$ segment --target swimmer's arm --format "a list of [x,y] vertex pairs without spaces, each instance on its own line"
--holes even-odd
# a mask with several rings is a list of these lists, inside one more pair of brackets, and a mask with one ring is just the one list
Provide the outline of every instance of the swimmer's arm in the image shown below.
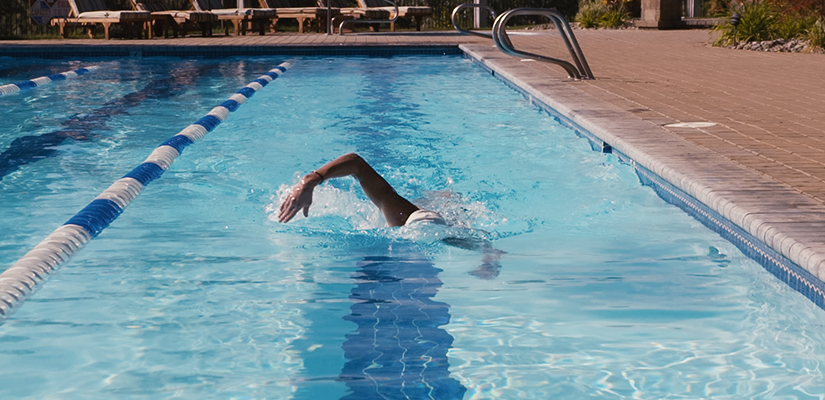
[[467,273],[485,280],[494,278],[498,276],[500,271],[500,258],[505,252],[501,250],[494,248],[491,242],[480,238],[475,238],[469,237],[465,238],[451,237],[442,238],[442,242],[448,245],[472,251],[478,251],[482,253],[482,262],[479,267]]
[[340,177],[353,176],[359,181],[365,193],[376,206],[381,210],[390,226],[399,226],[404,225],[409,216],[419,208],[396,193],[394,189],[365,161],[355,153],[350,153],[337,158],[305,176],[294,189],[292,193],[282,205],[279,217],[279,222],[286,222],[293,218],[302,209],[306,217],[312,201],[312,190],[324,180]]

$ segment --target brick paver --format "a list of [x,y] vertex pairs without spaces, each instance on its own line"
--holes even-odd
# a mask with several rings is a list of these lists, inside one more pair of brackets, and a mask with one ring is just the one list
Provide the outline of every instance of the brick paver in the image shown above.
[[[583,127],[644,167],[689,194],[822,280],[825,276],[825,174],[825,115],[825,82],[817,78],[825,69],[825,56],[818,54],[761,53],[709,47],[708,31],[609,31],[581,30],[576,33],[597,80],[571,81],[560,67],[547,63],[525,62],[480,45],[462,46],[466,51],[503,77],[514,82],[533,96]],[[541,31],[515,33],[511,38],[516,48],[570,60],[557,32]],[[673,128],[665,125],[680,122],[711,122],[717,124],[707,128]]]
[[[571,83],[580,90],[624,109],[645,121],[658,126],[679,122],[714,122],[716,127],[695,129],[662,127],[664,129],[778,181],[789,185],[821,202],[825,201],[825,79],[819,79],[825,72],[825,55],[737,51],[709,46],[710,33],[704,30],[684,31],[625,31],[582,30],[575,32],[597,80]],[[559,42],[557,37],[545,36],[515,36],[513,41],[516,46],[535,51],[564,55],[563,50],[557,43],[548,50],[547,43]],[[546,64],[537,64],[535,68],[546,69],[549,76],[563,79],[565,74],[560,68]]]

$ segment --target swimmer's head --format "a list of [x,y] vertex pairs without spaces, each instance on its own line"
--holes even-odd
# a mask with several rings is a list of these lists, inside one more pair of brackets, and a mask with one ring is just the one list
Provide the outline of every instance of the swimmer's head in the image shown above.
[[440,225],[448,225],[444,219],[441,215],[437,213],[432,211],[422,210],[417,210],[410,215],[407,220],[405,224],[407,227],[413,224],[424,223],[430,223]]

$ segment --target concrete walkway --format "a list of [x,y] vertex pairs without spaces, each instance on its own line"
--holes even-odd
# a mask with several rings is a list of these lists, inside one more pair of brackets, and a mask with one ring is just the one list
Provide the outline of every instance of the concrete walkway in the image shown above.
[[[597,79],[590,81],[573,81],[557,66],[507,56],[495,49],[490,40],[443,32],[361,34],[357,35],[275,34],[260,36],[135,40],[56,40],[0,42],[1,47],[51,46],[69,44],[96,46],[242,46],[461,45],[464,50],[483,63],[638,162],[707,205],[825,282],[825,85],[825,54],[762,53],[709,47],[709,31],[605,31],[583,30],[575,32]],[[527,31],[511,36],[516,47],[569,60],[555,31]],[[710,122],[716,125],[705,128],[671,128],[664,125],[680,122]]]

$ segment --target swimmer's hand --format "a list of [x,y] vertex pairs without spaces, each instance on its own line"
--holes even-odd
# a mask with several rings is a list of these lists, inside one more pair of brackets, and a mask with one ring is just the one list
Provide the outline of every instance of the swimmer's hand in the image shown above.
[[299,210],[303,210],[304,217],[307,217],[309,208],[312,203],[313,189],[322,182],[319,174],[312,173],[305,176],[301,180],[292,190],[280,207],[280,210],[278,218],[279,222],[284,223],[289,221],[297,214]]

